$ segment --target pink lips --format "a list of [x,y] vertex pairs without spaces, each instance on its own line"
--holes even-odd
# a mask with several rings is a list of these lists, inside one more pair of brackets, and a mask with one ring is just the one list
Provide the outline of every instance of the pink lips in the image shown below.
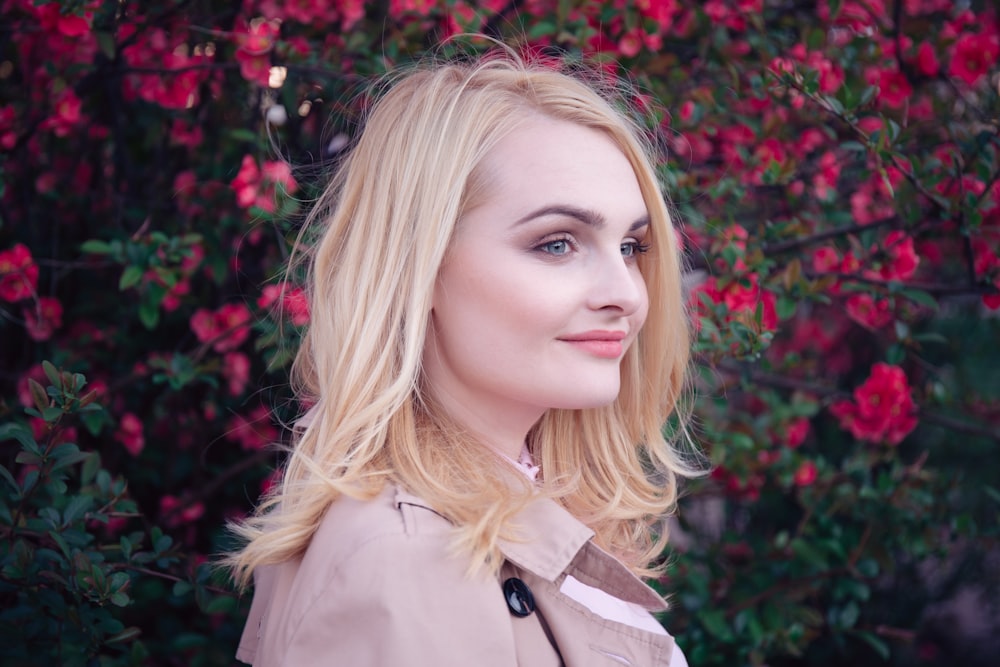
[[623,341],[626,337],[626,332],[614,331],[593,330],[579,334],[568,335],[558,340],[568,343],[581,350],[600,358],[615,359],[620,357],[623,351]]

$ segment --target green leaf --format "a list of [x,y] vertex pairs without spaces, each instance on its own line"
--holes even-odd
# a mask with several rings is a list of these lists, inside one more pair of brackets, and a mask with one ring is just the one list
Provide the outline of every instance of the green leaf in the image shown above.
[[146,297],[142,299],[139,306],[138,313],[139,319],[142,324],[147,330],[151,330],[155,328],[159,322],[160,314],[159,303],[154,299]]
[[48,533],[49,537],[57,544],[68,562],[72,559],[72,552],[62,535],[54,530],[50,530]]
[[935,298],[930,294],[924,291],[915,289],[902,289],[899,293],[906,298],[916,303],[930,308],[935,310],[938,308],[938,304]]
[[23,446],[37,449],[37,444],[30,429],[21,424],[11,422],[0,425],[0,442],[12,439],[16,440]]
[[153,549],[156,554],[161,554],[166,551],[172,546],[173,542],[171,537],[167,535],[161,535],[153,539]]
[[143,268],[135,265],[130,265],[125,268],[119,282],[119,290],[122,291],[134,286],[139,283],[143,275]]
[[15,458],[15,462],[26,465],[40,465],[43,461],[42,457],[33,452],[27,451],[20,451]]
[[13,490],[18,491],[19,487],[15,479],[8,469],[4,466],[0,464],[0,476],[10,485]]
[[42,367],[45,374],[51,384],[56,387],[61,387],[61,375],[59,371],[52,363],[47,360],[42,360]]
[[64,525],[70,524],[82,516],[93,506],[94,498],[90,496],[74,496],[63,511],[63,521]]
[[867,631],[853,630],[851,635],[860,639],[872,648],[882,660],[887,661],[890,657],[890,649],[887,643],[882,640],[872,633]]
[[234,611],[237,605],[235,598],[224,595],[219,595],[206,605],[205,612],[210,614],[217,613],[228,613]]
[[193,587],[189,582],[185,581],[178,581],[174,585],[172,591],[174,596],[181,597],[185,595],[193,589]]
[[726,620],[724,610],[704,610],[698,613],[697,616],[707,632],[717,638],[725,641],[732,637],[732,632]]
[[231,130],[228,134],[231,139],[241,142],[248,142],[257,143],[258,135],[252,131],[241,128],[237,128]]
[[81,246],[82,253],[105,255],[110,254],[112,250],[109,243],[102,241],[93,239],[84,242]]
[[135,626],[129,627],[115,635],[106,639],[106,643],[120,643],[130,641],[141,635],[141,630]]

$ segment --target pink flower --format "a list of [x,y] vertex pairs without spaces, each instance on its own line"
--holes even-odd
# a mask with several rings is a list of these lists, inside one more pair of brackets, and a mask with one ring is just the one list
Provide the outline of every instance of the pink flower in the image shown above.
[[825,200],[835,193],[835,188],[840,176],[841,167],[840,162],[836,155],[833,151],[827,151],[820,157],[819,164],[819,170],[813,179],[813,188],[816,195],[820,200]]
[[887,299],[875,299],[870,294],[858,293],[847,298],[846,307],[848,316],[860,325],[872,330],[880,329],[890,323],[893,318],[893,313],[889,308],[889,303]]
[[196,311],[191,318],[190,325],[198,340],[203,343],[210,343],[216,352],[226,352],[237,349],[249,336],[249,322],[252,316],[246,306],[240,303],[230,303],[222,306],[214,312],[203,308]]
[[892,69],[885,69],[879,74],[878,83],[879,91],[877,96],[879,101],[890,108],[900,108],[904,106],[912,94],[912,88],[906,76],[898,70]]
[[955,43],[952,52],[949,67],[949,74],[964,81],[968,86],[973,86],[984,77],[991,67],[995,65],[1000,54],[1000,42],[989,34],[980,34],[964,33]]
[[805,440],[808,435],[810,428],[810,422],[808,418],[802,417],[789,421],[785,426],[785,444],[791,448],[798,448]]
[[776,299],[774,293],[762,288],[759,284],[759,276],[755,273],[750,273],[738,280],[734,280],[720,290],[717,279],[712,277],[694,289],[691,294],[694,310],[699,311],[701,317],[708,317],[699,295],[704,294],[714,303],[724,303],[729,311],[726,317],[726,322],[738,320],[750,326],[755,326],[754,318],[759,304],[762,314],[760,327],[765,331],[773,331],[777,328]]
[[62,324],[63,307],[58,299],[50,297],[42,297],[32,306],[25,306],[23,313],[25,318],[28,335],[35,341],[44,341],[49,339],[52,335]]
[[242,161],[240,171],[230,184],[236,195],[238,205],[243,208],[255,206],[272,214],[276,209],[275,203],[276,191],[275,186],[280,185],[285,193],[294,193],[298,188],[297,183],[292,175],[290,166],[282,161],[265,161],[262,169],[258,167],[256,162],[251,155],[245,155]]
[[794,484],[799,487],[810,486],[816,481],[818,474],[818,470],[815,462],[806,460],[802,463],[796,471],[793,477]]
[[843,400],[832,405],[830,410],[840,421],[841,427],[847,429],[858,439],[895,445],[914,429],[917,423],[916,410],[905,373],[901,368],[883,363],[873,365],[871,376],[853,392],[853,400]]
[[246,416],[236,414],[228,421],[226,438],[237,443],[245,450],[258,450],[275,442],[278,437],[278,432],[272,424],[270,413],[265,406],[258,406]]
[[67,136],[72,128],[81,123],[81,101],[75,94],[72,88],[66,87],[56,100],[55,113],[40,124],[43,129],[51,129],[56,136],[63,137]]
[[302,287],[272,284],[265,286],[257,302],[258,307],[264,309],[269,308],[277,314],[287,317],[295,326],[303,326],[309,323],[310,316],[308,299]]
[[925,41],[921,43],[917,50],[916,59],[916,67],[919,72],[926,76],[934,76],[938,73],[940,66],[935,50],[930,42]]
[[250,22],[237,36],[238,48],[236,52],[236,58],[240,67],[241,75],[248,81],[267,87],[271,62],[270,55],[274,47],[279,28],[278,22],[272,21],[266,21],[258,19]]
[[36,293],[38,276],[39,271],[28,248],[22,244],[16,244],[11,248],[0,253],[0,299],[10,302],[16,302],[30,297]]
[[63,14],[61,3],[46,3],[36,9],[38,19],[43,29],[47,32],[56,32],[65,37],[79,37],[90,32],[93,19],[93,12],[88,10],[83,12],[82,16],[74,14]]
[[200,501],[186,504],[182,507],[180,499],[175,496],[167,494],[161,497],[160,502],[160,512],[167,520],[168,525],[175,526],[186,523],[190,523],[197,520],[204,514],[205,508],[204,503]]
[[127,451],[133,456],[138,456],[143,449],[145,444],[142,421],[134,414],[128,411],[121,418],[118,429],[115,434],[115,439],[124,446]]
[[[885,259],[881,262],[881,266],[877,272],[869,272],[885,280],[905,280],[913,276],[920,262],[920,257],[916,254],[912,237],[907,236],[903,231],[897,230],[888,234],[882,246]],[[879,252],[879,248],[876,244],[871,249],[874,254]]]
[[238,396],[242,394],[249,380],[250,366],[250,361],[248,356],[240,352],[230,352],[225,354],[223,361],[222,374],[227,381],[230,394],[234,396]]
[[14,130],[15,118],[16,116],[14,108],[10,106],[0,107],[0,150],[10,150],[16,145],[17,139],[17,134]]
[[814,269],[818,272],[824,273],[838,270],[841,264],[841,259],[835,247],[825,246],[814,251],[812,261]]

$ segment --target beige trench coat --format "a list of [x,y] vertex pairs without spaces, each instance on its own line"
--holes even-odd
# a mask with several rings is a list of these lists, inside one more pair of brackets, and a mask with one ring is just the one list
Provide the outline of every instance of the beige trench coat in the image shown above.
[[[668,666],[674,649],[673,638],[601,618],[558,590],[567,574],[618,597],[657,612],[666,608],[660,596],[590,540],[594,533],[551,499],[537,499],[517,518],[526,540],[500,545],[506,560],[500,577],[467,578],[467,562],[450,554],[451,524],[415,496],[389,486],[378,498],[365,502],[342,497],[331,506],[302,558],[259,569],[255,574],[255,595],[236,658],[259,667],[341,665],[356,667],[448,667],[452,666],[507,667]],[[500,582],[510,577],[520,578],[531,590],[537,609],[526,617],[515,616],[508,607]]]

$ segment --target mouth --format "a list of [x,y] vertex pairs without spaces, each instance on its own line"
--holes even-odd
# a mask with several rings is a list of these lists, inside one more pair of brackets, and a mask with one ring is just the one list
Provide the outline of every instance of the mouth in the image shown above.
[[593,356],[608,359],[615,359],[620,358],[624,350],[624,340],[628,335],[623,331],[604,331],[596,330],[560,337],[559,340]]

